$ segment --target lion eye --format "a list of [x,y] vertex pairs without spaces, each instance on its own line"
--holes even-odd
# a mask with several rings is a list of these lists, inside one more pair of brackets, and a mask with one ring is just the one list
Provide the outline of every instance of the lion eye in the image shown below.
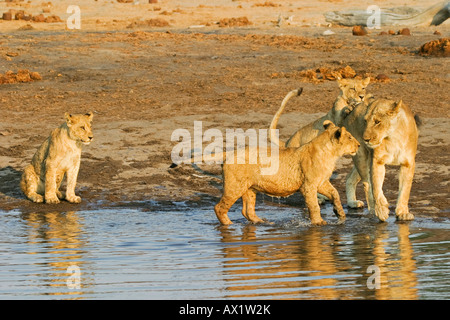
[[375,125],[377,125],[381,123],[381,121],[377,119],[375,120],[374,121]]
[[86,130],[84,126],[79,127],[84,131]]

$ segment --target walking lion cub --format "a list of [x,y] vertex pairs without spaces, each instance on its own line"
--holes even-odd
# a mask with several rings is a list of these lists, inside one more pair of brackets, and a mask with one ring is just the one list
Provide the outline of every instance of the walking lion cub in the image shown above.
[[[65,112],[65,121],[60,127],[53,130],[50,135],[38,149],[34,155],[31,164],[26,167],[21,178],[20,187],[27,198],[34,202],[39,203],[44,201],[51,204],[60,203],[59,199],[65,198],[68,202],[75,203],[81,203],[81,198],[75,195],[75,187],[80,165],[81,149],[82,145],[89,145],[93,138],[91,124],[93,117],[93,112],[85,114],[78,114],[72,115]],[[67,186],[65,196],[58,190],[65,175],[67,176]]]
[[260,148],[248,148],[236,152],[234,162],[223,164],[223,195],[219,202],[214,208],[217,217],[221,223],[226,225],[232,223],[227,214],[229,209],[242,196],[243,204],[242,214],[248,220],[255,223],[264,222],[255,213],[256,192],[262,192],[272,196],[278,196],[285,197],[299,191],[303,194],[309,213],[312,224],[317,225],[325,225],[326,223],[321,217],[317,196],[318,192],[328,197],[333,203],[335,213],[341,221],[345,220],[345,214],[337,191],[331,184],[329,180],[338,158],[346,154],[355,155],[359,147],[358,141],[344,128],[337,127],[327,119],[323,124],[325,130],[310,142],[299,148],[290,148],[280,147],[278,151],[278,171],[273,174],[262,174],[262,169],[266,166],[258,155],[257,164],[239,164],[236,160],[244,151],[247,162],[253,151],[259,154],[268,154],[274,152],[270,148],[264,153],[260,153]]

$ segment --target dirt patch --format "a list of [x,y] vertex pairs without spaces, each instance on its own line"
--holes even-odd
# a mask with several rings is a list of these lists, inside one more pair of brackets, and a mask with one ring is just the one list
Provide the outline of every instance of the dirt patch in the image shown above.
[[4,75],[0,74],[0,84],[6,84],[21,83],[42,80],[42,79],[41,75],[37,72],[31,72],[28,70],[23,69],[25,70],[18,70],[17,74],[12,71],[7,71]]
[[248,18],[244,16],[245,17],[231,18],[225,18],[220,20],[218,25],[220,26],[218,27],[240,27],[252,25],[252,24],[248,19]]
[[346,66],[342,68],[333,69],[329,67],[319,67],[315,69],[311,69],[299,71],[295,71],[287,73],[274,73],[270,76],[273,78],[287,78],[302,79],[314,83],[318,83],[325,80],[329,80],[334,81],[340,78],[354,78],[357,74],[355,70],[349,66]]
[[142,21],[135,21],[127,26],[127,28],[146,27],[166,27],[170,25],[169,22],[163,19],[159,18],[153,18],[155,19],[150,19]]
[[422,55],[429,56],[446,57],[450,57],[450,38],[441,38],[443,39],[434,40],[426,43],[421,46],[419,50],[419,54]]

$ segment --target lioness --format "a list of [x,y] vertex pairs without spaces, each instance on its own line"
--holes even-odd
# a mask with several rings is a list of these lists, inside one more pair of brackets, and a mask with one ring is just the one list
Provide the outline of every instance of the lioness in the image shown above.
[[356,200],[355,192],[357,183],[362,179],[370,212],[375,214],[382,222],[388,218],[389,210],[388,203],[383,193],[382,188],[385,175],[385,165],[400,165],[399,186],[399,193],[395,212],[397,220],[411,220],[415,217],[409,212],[408,203],[415,167],[415,158],[418,140],[418,119],[401,100],[397,102],[385,99],[376,99],[368,105],[363,103],[356,106],[344,121],[344,125],[362,145],[353,159],[355,166],[347,177],[346,188],[347,202],[350,207],[362,207],[364,203]]
[[65,199],[72,203],[77,203],[81,202],[81,198],[75,195],[75,187],[80,164],[81,150],[82,145],[89,145],[93,138],[91,123],[94,114],[90,112],[84,115],[80,114],[72,115],[65,112],[65,122],[58,128],[53,130],[50,135],[38,149],[34,155],[31,164],[26,167],[22,176],[20,184],[22,190],[26,197],[35,202],[39,203],[44,201],[44,194],[46,203],[59,203],[63,196],[59,190],[58,190],[65,174],[67,174],[67,187],[65,195]]
[[[328,197],[333,203],[335,213],[341,221],[345,220],[345,214],[341,204],[338,192],[329,181],[337,159],[346,154],[355,155],[359,147],[358,141],[344,128],[337,127],[327,119],[323,124],[325,131],[320,134],[309,143],[299,148],[288,148],[280,147],[278,159],[278,170],[275,174],[267,175],[260,174],[265,166],[259,156],[256,164],[239,164],[237,160],[238,152],[235,156],[235,160],[233,164],[224,163],[223,168],[223,196],[214,209],[217,217],[221,223],[226,225],[232,223],[227,214],[229,209],[242,196],[243,204],[242,214],[245,218],[255,223],[264,221],[255,214],[256,192],[262,192],[272,196],[278,196],[285,197],[299,191],[303,194],[309,213],[312,224],[319,225],[327,224],[320,215],[320,209],[317,198],[317,191]],[[244,151],[246,159],[250,158],[250,152],[259,152],[260,147],[251,150],[248,146]],[[265,154],[273,152],[269,147]]]
[[[338,126],[342,126],[342,123],[345,118],[352,110],[354,105],[364,100],[366,95],[366,88],[370,82],[370,77],[363,79],[338,79],[338,84],[341,92],[335,101],[331,110],[324,116],[296,131],[286,142],[280,142],[278,138],[275,134],[275,130],[270,130],[270,140],[278,145],[282,145],[286,147],[299,147],[309,142],[324,130],[322,125],[325,120],[329,120]],[[276,129],[280,117],[287,103],[290,98],[301,93],[297,90],[293,90],[286,95],[278,111],[274,116],[270,125],[270,129]]]

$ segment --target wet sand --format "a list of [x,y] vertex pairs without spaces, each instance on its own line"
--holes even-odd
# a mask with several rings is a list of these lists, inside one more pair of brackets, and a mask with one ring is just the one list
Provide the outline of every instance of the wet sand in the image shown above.
[[[179,201],[189,201],[192,205],[210,203],[211,207],[221,194],[221,180],[186,165],[170,170],[170,152],[175,144],[170,138],[175,129],[184,128],[193,133],[193,121],[203,121],[203,129],[216,128],[224,131],[228,128],[267,128],[282,99],[289,90],[304,87],[303,95],[289,104],[279,123],[281,138],[287,138],[301,126],[310,122],[329,110],[338,93],[336,81],[310,79],[301,76],[301,71],[323,67],[334,69],[350,66],[360,76],[386,74],[390,82],[374,81],[367,89],[376,96],[402,100],[424,120],[420,135],[416,172],[410,202],[411,210],[414,214],[448,218],[450,214],[449,186],[450,176],[450,110],[448,106],[449,76],[448,58],[424,57],[416,53],[423,43],[450,35],[449,21],[438,27],[411,27],[411,36],[381,36],[377,30],[364,37],[354,37],[349,27],[328,26],[321,14],[321,2],[306,6],[304,1],[291,1],[293,6],[267,7],[251,7],[258,1],[241,1],[228,8],[222,0],[212,7],[195,0],[188,7],[180,1],[165,1],[156,5],[140,4],[95,3],[83,10],[82,30],[65,30],[65,23],[31,23],[23,21],[0,21],[0,73],[25,69],[40,73],[42,80],[32,82],[0,85],[0,210],[19,210],[25,212],[82,210],[121,206],[146,208],[155,201],[161,206],[170,206]],[[74,113],[94,111],[94,143],[84,148],[77,189],[84,202],[76,205],[63,202],[57,205],[34,204],[24,198],[19,188],[21,172],[50,131],[61,124],[66,111]],[[388,169],[384,190],[391,205],[395,204],[397,193],[397,167]],[[351,160],[346,158],[339,161],[335,183],[345,204],[345,176],[350,170]],[[241,27],[222,28],[216,23],[219,19],[246,16],[253,24]],[[133,22],[162,17],[170,23],[168,27],[154,27]],[[55,1],[50,13],[66,18],[65,7],[60,1]],[[280,12],[295,17],[278,27],[274,26]],[[280,202],[289,205],[302,205],[301,196],[295,195]],[[326,2],[334,11],[357,3]],[[35,5],[23,6],[26,11],[37,13],[41,9]],[[220,166],[210,166],[203,168],[220,175]],[[0,10],[12,7],[18,4],[0,3]],[[33,30],[17,30],[30,23]],[[336,33],[331,36],[321,35],[328,29]],[[433,35],[434,30],[439,30],[443,36]],[[362,186],[357,194],[363,198]],[[383,3],[386,7],[396,1]]]

